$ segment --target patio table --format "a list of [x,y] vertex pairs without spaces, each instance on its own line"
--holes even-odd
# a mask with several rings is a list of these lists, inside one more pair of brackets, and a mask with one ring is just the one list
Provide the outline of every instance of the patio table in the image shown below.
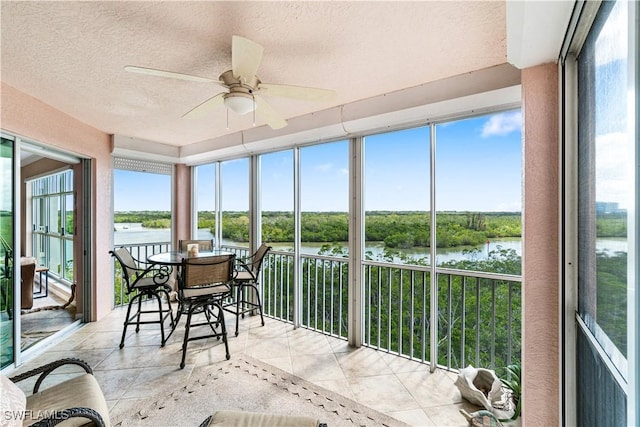
[[184,258],[198,258],[222,255],[230,255],[232,252],[216,249],[211,251],[201,251],[196,254],[189,254],[185,251],[172,251],[154,254],[147,257],[147,262],[154,264],[172,266],[180,266]]

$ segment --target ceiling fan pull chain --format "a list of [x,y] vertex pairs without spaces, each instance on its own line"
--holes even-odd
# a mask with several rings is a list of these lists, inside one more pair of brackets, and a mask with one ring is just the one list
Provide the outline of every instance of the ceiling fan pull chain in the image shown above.
[[253,125],[255,128],[256,122],[256,109],[255,96],[251,92],[253,104],[253,112],[252,110],[253,118]]
[[228,131],[229,127],[229,112],[227,108],[225,109],[226,113],[226,128]]

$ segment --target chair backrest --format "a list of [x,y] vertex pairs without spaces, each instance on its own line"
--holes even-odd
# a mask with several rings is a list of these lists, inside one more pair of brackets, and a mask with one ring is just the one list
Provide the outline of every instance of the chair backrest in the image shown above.
[[256,278],[258,277],[264,259],[266,255],[272,248],[265,243],[262,243],[260,247],[256,251],[249,259],[247,264],[253,276]]
[[213,256],[194,258],[184,258],[182,262],[181,274],[181,278],[178,282],[180,290],[184,291],[185,289],[199,287],[211,287],[228,283],[232,281],[234,274],[234,264],[235,254]]
[[214,239],[205,239],[203,240],[179,240],[179,252],[183,252],[187,251],[189,244],[198,244],[198,251],[212,251],[214,247]]
[[135,260],[127,248],[122,247],[115,249],[115,251],[108,251],[120,264],[122,269],[123,277],[125,281],[127,287],[127,291],[130,292],[132,284],[137,276],[138,272],[138,268],[137,264]]

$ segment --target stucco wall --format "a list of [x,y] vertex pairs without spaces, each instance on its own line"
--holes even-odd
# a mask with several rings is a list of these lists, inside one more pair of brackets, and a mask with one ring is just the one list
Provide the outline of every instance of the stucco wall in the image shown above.
[[523,426],[551,426],[560,424],[560,392],[559,388],[560,368],[559,340],[560,334],[559,309],[560,305],[559,258],[559,122],[558,76],[557,64],[548,64],[522,70],[524,139],[523,280],[523,311],[522,315],[523,329]]
[[191,239],[191,167],[184,164],[176,164],[174,168],[173,213],[174,217],[172,227],[173,237],[173,241],[177,243],[181,239]]
[[113,275],[113,263],[107,252],[112,248],[113,235],[112,230],[113,219],[112,202],[112,181],[111,139],[109,135],[85,124],[62,112],[2,82],[1,89],[1,105],[0,128],[33,141],[42,143],[71,152],[79,156],[92,159],[91,191],[93,195],[91,208],[94,220],[92,231],[93,270],[91,287],[95,296],[92,311],[92,320],[99,320],[111,311],[113,295],[111,283]]

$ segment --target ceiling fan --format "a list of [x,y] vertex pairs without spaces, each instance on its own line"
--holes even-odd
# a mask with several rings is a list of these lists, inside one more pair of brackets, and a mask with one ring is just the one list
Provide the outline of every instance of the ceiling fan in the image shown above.
[[185,114],[182,118],[198,118],[217,107],[222,105],[241,115],[253,112],[263,118],[272,129],[278,129],[284,127],[288,122],[263,99],[261,95],[273,96],[312,101],[330,101],[334,99],[336,94],[331,90],[307,87],[277,84],[262,83],[256,74],[263,55],[263,47],[248,39],[233,35],[232,40],[232,68],[220,75],[218,80],[174,72],[135,66],[128,66],[124,67],[126,71],[143,74],[192,81],[218,84],[225,90],[206,100]]

